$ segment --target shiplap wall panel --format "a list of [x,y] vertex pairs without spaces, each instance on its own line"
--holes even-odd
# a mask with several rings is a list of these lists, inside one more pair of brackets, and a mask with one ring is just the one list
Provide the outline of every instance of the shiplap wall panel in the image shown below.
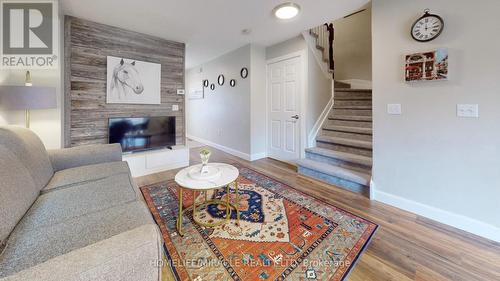
[[[177,95],[177,90],[185,88],[185,44],[171,41],[147,35],[73,17],[65,16],[65,92],[64,141],[65,147],[69,147],[81,145],[107,143],[108,137],[108,118],[117,117],[168,116],[176,116],[176,138],[177,144],[185,144],[185,100],[183,95]],[[112,56],[161,64],[161,105],[106,104],[107,56]],[[179,105],[179,111],[171,111],[173,104]]]

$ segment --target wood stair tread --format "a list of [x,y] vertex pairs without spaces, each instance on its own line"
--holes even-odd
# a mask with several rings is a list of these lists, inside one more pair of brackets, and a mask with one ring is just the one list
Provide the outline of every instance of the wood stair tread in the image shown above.
[[335,144],[343,145],[353,147],[367,149],[372,149],[372,142],[368,141],[359,140],[342,138],[338,137],[326,136],[317,136],[316,141]]
[[362,89],[346,88],[337,88],[336,87],[335,92],[351,92],[368,93],[372,93],[372,89]]
[[373,99],[369,96],[360,96],[362,97],[356,96],[342,96],[338,97],[335,97],[335,100],[363,100],[370,101]]
[[347,126],[333,125],[327,125],[322,128],[323,130],[334,131],[344,132],[353,133],[364,134],[368,135],[372,135],[372,128],[360,127]]
[[353,121],[372,122],[372,116],[360,116],[342,115],[330,115],[329,118],[329,120],[342,120]]
[[335,105],[334,104],[333,109],[342,109],[359,110],[372,110],[372,106],[368,105],[369,106],[361,105]]
[[301,159],[297,161],[298,165],[302,167],[322,173],[332,176],[351,181],[362,185],[369,186],[371,175],[367,174],[341,167],[332,165],[327,163],[320,162],[309,159]]
[[367,156],[359,155],[346,152],[337,151],[318,147],[313,147],[315,148],[310,148],[306,149],[306,153],[308,153],[320,155],[326,157],[333,158],[345,161],[370,167],[372,166],[372,158]]

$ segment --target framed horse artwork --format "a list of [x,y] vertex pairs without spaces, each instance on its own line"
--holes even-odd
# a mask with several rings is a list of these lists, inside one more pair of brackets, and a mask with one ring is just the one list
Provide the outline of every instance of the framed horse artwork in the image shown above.
[[161,64],[138,61],[130,59],[108,56],[107,59],[107,92],[106,103],[129,104],[161,104]]

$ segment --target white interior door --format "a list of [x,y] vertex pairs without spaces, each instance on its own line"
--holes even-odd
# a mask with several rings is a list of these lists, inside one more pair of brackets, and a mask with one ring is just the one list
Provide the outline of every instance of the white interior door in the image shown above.
[[268,64],[268,96],[268,156],[283,161],[290,161],[300,158],[300,125],[299,118],[301,118],[300,113],[301,67],[301,61],[300,56]]

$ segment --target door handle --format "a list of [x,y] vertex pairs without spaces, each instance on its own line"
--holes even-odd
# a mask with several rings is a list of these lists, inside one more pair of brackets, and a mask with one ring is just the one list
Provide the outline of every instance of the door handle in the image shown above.
[[299,115],[295,115],[290,118],[298,120],[299,119]]

